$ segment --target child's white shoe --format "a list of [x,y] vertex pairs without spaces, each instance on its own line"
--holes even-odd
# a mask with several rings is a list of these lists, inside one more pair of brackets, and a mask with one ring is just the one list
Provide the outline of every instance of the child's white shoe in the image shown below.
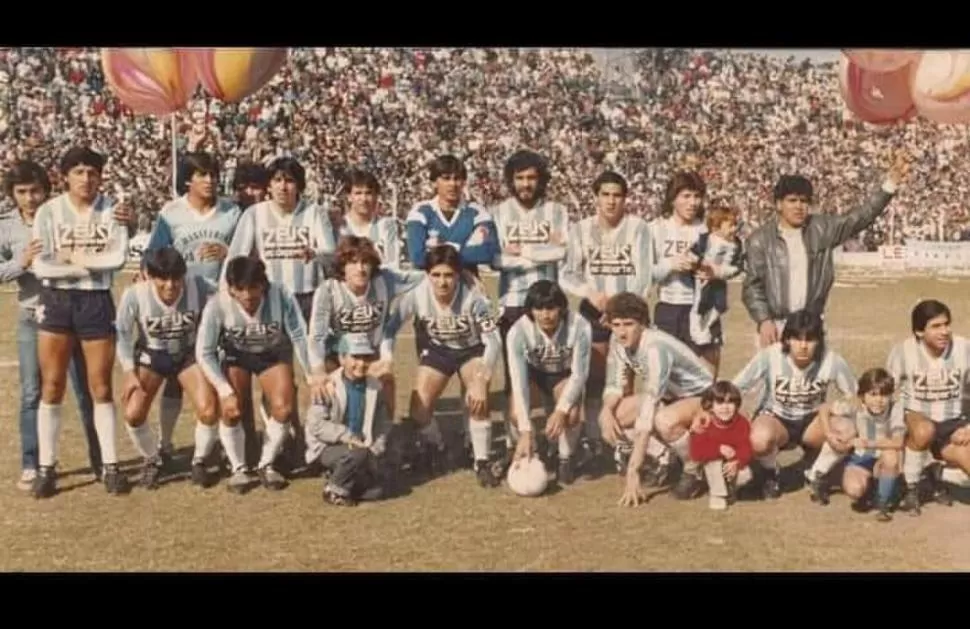
[[709,498],[709,508],[713,510],[726,510],[728,506],[727,500],[725,497],[711,496]]

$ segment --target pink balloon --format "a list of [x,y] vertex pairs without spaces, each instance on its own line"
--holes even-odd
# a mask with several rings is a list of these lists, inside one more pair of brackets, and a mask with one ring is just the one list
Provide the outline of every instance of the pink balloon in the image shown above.
[[227,102],[238,102],[258,91],[282,68],[288,57],[288,48],[202,48],[191,51],[192,62],[199,79],[207,92],[217,99]]
[[893,72],[917,61],[921,54],[917,51],[911,51],[888,49],[845,49],[844,53],[851,61],[863,69],[872,72]]
[[910,93],[910,79],[912,72],[912,66],[905,66],[893,72],[880,73],[865,70],[844,56],[841,61],[840,74],[840,90],[846,105],[853,114],[863,121],[875,124],[887,124],[908,119],[915,115],[917,111]]
[[913,72],[911,90],[912,96],[920,114],[924,117],[937,123],[952,124],[970,123],[970,51],[936,51],[925,53]]
[[103,48],[101,54],[103,71],[106,81],[115,95],[135,113],[160,116],[171,114],[185,107],[198,84],[196,73],[189,56],[179,49],[171,48]]

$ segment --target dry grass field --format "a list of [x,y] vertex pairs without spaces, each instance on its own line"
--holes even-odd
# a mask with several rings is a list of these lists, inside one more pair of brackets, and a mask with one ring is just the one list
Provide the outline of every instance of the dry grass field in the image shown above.
[[[70,393],[61,440],[61,493],[49,500],[36,501],[15,488],[19,472],[18,399],[14,326],[0,326],[0,426],[0,568],[7,571],[692,571],[894,571],[961,570],[970,567],[970,511],[966,505],[928,506],[920,519],[900,514],[888,525],[850,511],[847,499],[838,493],[827,508],[811,504],[804,489],[789,493],[777,502],[742,501],[726,512],[710,512],[705,498],[683,504],[662,493],[634,511],[617,507],[622,481],[614,475],[579,483],[538,499],[518,499],[505,488],[481,489],[466,470],[415,488],[409,496],[348,510],[323,504],[319,479],[298,479],[284,492],[272,493],[258,488],[244,496],[231,495],[222,484],[202,491],[180,478],[151,493],[136,487],[128,496],[109,497],[87,471],[84,441]],[[891,343],[907,334],[909,309],[921,296],[943,298],[956,313],[955,331],[970,335],[970,294],[965,283],[921,278],[838,286],[833,292],[828,320],[831,340],[857,370],[884,363]],[[753,332],[738,298],[740,286],[732,285],[723,373],[732,376],[753,353]],[[415,355],[409,337],[398,344],[399,412],[406,407]],[[186,408],[175,434],[186,474],[193,435],[193,416]],[[125,432],[120,429],[120,452],[133,476],[137,474],[136,454]],[[0,295],[0,320],[14,321],[15,297]],[[445,395],[455,397],[458,387],[453,384]]]

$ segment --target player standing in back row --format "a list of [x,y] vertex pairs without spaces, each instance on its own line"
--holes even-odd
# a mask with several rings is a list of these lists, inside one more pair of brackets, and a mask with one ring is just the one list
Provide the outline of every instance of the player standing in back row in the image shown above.
[[[600,442],[600,432],[597,422],[600,412],[605,381],[606,361],[611,331],[605,317],[606,304],[612,296],[629,291],[646,299],[652,285],[654,252],[648,224],[638,216],[629,215],[625,208],[628,191],[627,181],[619,174],[608,170],[597,177],[592,186],[596,199],[596,213],[570,226],[566,262],[560,266],[560,284],[566,292],[580,298],[579,311],[592,325],[592,351],[585,401],[585,428],[587,440]],[[660,454],[651,450],[653,456]]]
[[396,216],[378,216],[378,200],[382,189],[376,177],[368,171],[352,170],[347,177],[346,185],[348,206],[342,218],[340,225],[335,227],[337,243],[344,236],[354,236],[368,239],[372,242],[381,260],[381,266],[397,270],[400,266],[400,246]]

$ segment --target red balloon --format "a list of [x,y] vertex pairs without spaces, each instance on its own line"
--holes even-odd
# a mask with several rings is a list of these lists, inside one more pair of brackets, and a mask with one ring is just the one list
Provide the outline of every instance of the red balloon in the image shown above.
[[185,107],[198,84],[195,71],[189,59],[181,50],[172,48],[103,48],[101,54],[103,71],[106,81],[117,98],[135,113],[161,116],[173,113]]
[[865,70],[873,72],[892,72],[918,61],[921,52],[890,49],[845,49],[844,53],[850,60]]
[[845,103],[851,112],[861,120],[876,124],[888,124],[909,119],[917,113],[916,107],[910,94],[910,80],[913,66],[905,66],[895,71],[882,73],[865,70],[844,56],[840,65],[840,90]]

